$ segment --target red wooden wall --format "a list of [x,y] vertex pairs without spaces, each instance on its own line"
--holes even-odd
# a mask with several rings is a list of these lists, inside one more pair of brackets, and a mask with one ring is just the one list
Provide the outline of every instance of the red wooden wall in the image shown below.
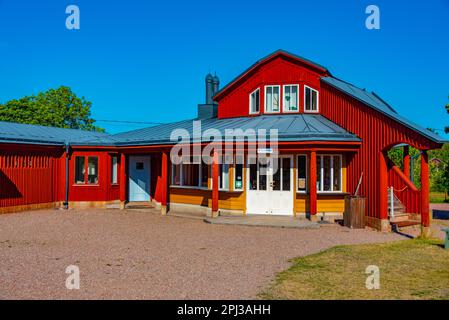
[[58,190],[62,187],[58,178],[61,172],[60,159],[63,153],[62,147],[51,147],[17,144],[2,144],[0,151],[0,208],[36,204],[50,203],[62,200]]
[[[69,201],[103,201],[118,200],[119,198],[120,170],[120,155],[117,153],[111,153],[107,150],[103,151],[76,149],[70,153],[69,174]],[[75,184],[75,160],[76,156],[82,156],[86,157],[93,156],[98,157],[98,184],[93,185],[91,184]],[[113,185],[111,182],[112,168],[111,159],[111,155],[117,155],[119,160],[117,173],[118,175],[118,184]]]
[[382,198],[386,199],[387,195],[386,191],[381,193],[379,185],[381,172],[380,167],[380,153],[394,145],[401,143],[405,143],[422,150],[439,147],[424,137],[375,110],[367,106],[355,99],[345,94],[325,83],[322,83],[320,94],[320,113],[327,118],[360,137],[363,141],[359,151],[348,163],[348,192],[354,192],[360,176],[363,171],[364,174],[360,194],[367,196],[367,215],[373,217],[381,217],[380,206]]

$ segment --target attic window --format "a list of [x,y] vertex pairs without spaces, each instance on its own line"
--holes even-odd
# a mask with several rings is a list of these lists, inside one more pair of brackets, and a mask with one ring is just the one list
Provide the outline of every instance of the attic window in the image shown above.
[[265,112],[268,113],[272,113],[279,112],[280,110],[279,105],[280,107],[280,86],[266,86],[265,89]]
[[298,110],[298,85],[284,85],[283,99],[283,108],[284,112],[297,112]]
[[261,90],[257,89],[251,93],[250,96],[250,114],[255,114],[259,113],[260,109],[260,91]]
[[304,108],[305,112],[318,112],[318,91],[307,86],[305,86],[304,103]]

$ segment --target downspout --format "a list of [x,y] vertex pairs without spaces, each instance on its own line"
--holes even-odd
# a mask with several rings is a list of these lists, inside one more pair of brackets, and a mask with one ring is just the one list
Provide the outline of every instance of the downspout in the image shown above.
[[68,141],[65,145],[66,160],[65,161],[65,194],[64,209],[67,210],[69,209],[69,155],[70,147]]

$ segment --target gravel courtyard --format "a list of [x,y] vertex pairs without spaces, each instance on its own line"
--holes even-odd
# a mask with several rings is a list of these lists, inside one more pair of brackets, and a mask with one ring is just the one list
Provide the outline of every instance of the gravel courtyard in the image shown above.
[[[46,210],[13,214],[0,215],[0,299],[250,299],[268,285],[276,273],[288,267],[290,258],[314,253],[339,244],[373,243],[404,239],[397,235],[365,230],[351,230],[337,226],[328,226],[313,230],[288,229],[219,225],[211,225],[199,220],[169,216],[161,217],[157,211],[149,212],[123,210],[88,210],[78,211]],[[66,290],[65,282],[68,275],[65,271],[68,265],[77,265],[80,269],[80,290]]]

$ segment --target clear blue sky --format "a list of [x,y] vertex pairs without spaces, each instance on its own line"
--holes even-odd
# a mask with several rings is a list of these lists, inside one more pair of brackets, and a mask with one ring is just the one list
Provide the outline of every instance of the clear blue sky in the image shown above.
[[[90,0],[52,1],[0,0],[0,102],[64,85],[70,86],[75,92],[93,102],[93,118],[101,119],[161,122],[168,122],[195,117],[197,104],[204,101],[204,78],[207,73],[216,71],[224,85],[258,59],[280,48],[296,53],[329,68],[335,76],[377,93],[392,105],[399,113],[422,126],[441,129],[449,123],[449,118],[444,109],[449,93],[449,0],[417,1],[240,1],[94,1]],[[65,26],[65,7],[70,4],[77,4],[81,12],[81,30],[67,30]],[[365,8],[370,4],[379,5],[381,12],[381,30],[367,30],[365,26]],[[119,125],[100,122],[110,132],[123,131],[140,127],[135,125]]]

